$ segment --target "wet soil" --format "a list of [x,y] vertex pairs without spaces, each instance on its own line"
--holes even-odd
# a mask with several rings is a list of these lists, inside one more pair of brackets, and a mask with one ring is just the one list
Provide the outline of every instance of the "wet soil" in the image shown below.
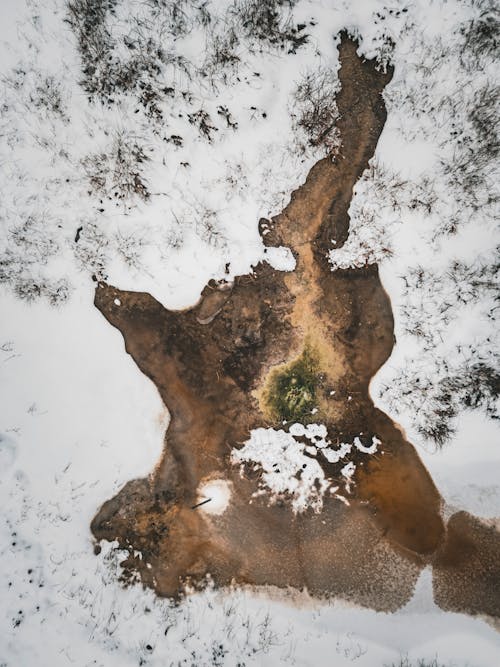
[[[350,233],[348,211],[354,186],[373,155],[387,115],[381,93],[393,75],[358,57],[356,43],[343,34],[339,45],[341,90],[337,98],[341,144],[336,155],[318,161],[281,214],[258,224],[265,245],[288,245],[298,261],[295,271],[284,274],[261,262],[251,274],[237,277],[233,284],[210,282],[194,309],[170,312],[148,294],[123,291],[99,282],[94,304],[123,335],[127,352],[157,387],[171,415],[163,456],[149,478],[131,481],[99,510],[91,525],[95,539],[117,540],[131,555],[124,564],[124,578],[137,575],[160,595],[178,597],[188,583],[202,586],[208,574],[218,586],[234,583],[306,589],[315,596],[339,595],[379,610],[394,610],[409,600],[422,567],[435,561],[437,601],[445,608],[499,614],[499,594],[490,592],[494,580],[498,583],[498,533],[470,527],[466,520],[454,517],[446,530],[441,514],[441,497],[416,452],[395,423],[373,406],[368,389],[370,380],[391,353],[394,344],[392,307],[379,279],[377,266],[331,272],[327,257],[332,238],[340,248]],[[348,441],[361,433],[368,444],[375,435],[383,442],[376,454],[359,462],[350,507],[328,496],[320,513],[294,514],[287,500],[271,504],[266,496],[253,497],[259,483],[253,471],[243,475],[230,461],[231,449],[242,445],[257,427],[282,428],[282,421],[304,416],[311,392],[318,410],[313,420],[327,425],[331,441]],[[199,484],[211,478],[224,478],[232,485],[230,504],[224,514],[212,515],[195,506]],[[474,547],[477,560],[492,562],[474,570],[475,583],[457,590],[458,583],[470,576],[466,559],[452,560],[465,541]],[[328,478],[339,478],[339,465],[321,463]],[[133,558],[134,549],[141,552],[142,558]],[[299,386],[287,384],[291,375]],[[492,547],[484,556],[483,543]]]

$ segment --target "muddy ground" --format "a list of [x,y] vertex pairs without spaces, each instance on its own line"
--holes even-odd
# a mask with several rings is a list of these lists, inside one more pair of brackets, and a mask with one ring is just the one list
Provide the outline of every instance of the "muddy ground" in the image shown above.
[[[394,344],[392,309],[375,266],[332,272],[326,258],[333,238],[340,248],[350,233],[348,211],[354,186],[373,155],[387,116],[381,93],[393,75],[358,57],[356,43],[343,34],[339,45],[341,90],[337,98],[341,144],[335,156],[318,161],[281,215],[258,224],[265,245],[290,247],[298,263],[294,272],[278,272],[265,263],[231,283],[209,283],[196,307],[185,311],[169,311],[148,294],[122,291],[102,282],[96,288],[95,305],[123,335],[127,352],[157,387],[171,415],[163,456],[149,478],[131,481],[101,508],[91,525],[95,539],[117,540],[131,555],[124,564],[124,578],[137,576],[160,595],[178,597],[188,583],[203,586],[208,574],[218,587],[233,583],[303,589],[316,596],[338,595],[379,610],[394,610],[409,600],[422,567],[433,564],[436,603],[447,609],[500,616],[500,542],[498,532],[465,513],[457,513],[444,525],[440,495],[415,450],[395,423],[372,404],[368,390],[370,380],[390,355]],[[281,428],[283,421],[310,421],[310,404],[318,408],[313,421],[326,424],[331,441],[348,441],[362,433],[367,445],[375,435],[383,442],[376,454],[359,462],[349,507],[328,495],[321,512],[294,514],[288,501],[271,504],[266,496],[254,497],[258,482],[252,470],[243,475],[230,461],[231,448],[241,446],[255,427]],[[197,507],[199,485],[209,478],[227,479],[233,491],[227,511],[217,516]],[[328,478],[339,479],[341,464],[321,463]],[[132,557],[134,549],[141,552],[142,559]]]

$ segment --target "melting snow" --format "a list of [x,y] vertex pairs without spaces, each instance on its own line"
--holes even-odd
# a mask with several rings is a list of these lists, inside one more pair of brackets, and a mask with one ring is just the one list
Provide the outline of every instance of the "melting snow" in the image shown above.
[[[233,463],[254,463],[263,470],[258,495],[270,491],[272,501],[281,496],[289,496],[294,512],[302,512],[311,507],[316,513],[322,510],[324,492],[329,488],[333,494],[339,487],[332,487],[332,482],[326,475],[319,461],[315,458],[319,451],[330,464],[338,463],[351,452],[353,445],[348,443],[342,443],[336,448],[332,447],[325,424],[308,424],[294,423],[289,427],[288,432],[282,429],[260,428],[252,430],[250,438],[240,450],[234,449],[232,455]],[[340,471],[345,480],[345,490],[349,493],[356,464],[348,461]],[[369,454],[374,453],[381,442],[378,438],[372,437],[372,446],[364,447],[357,436],[354,441],[354,445],[359,451]],[[310,444],[297,439],[305,438]],[[345,498],[336,495],[339,499],[345,502]]]
[[228,506],[231,496],[231,486],[230,482],[224,479],[213,479],[202,483],[198,489],[198,503],[200,503],[200,510],[206,513],[216,515],[222,515]]
[[269,247],[264,250],[264,259],[276,270],[289,272],[295,270],[296,265],[296,261],[292,251],[287,247],[282,246],[278,247]]

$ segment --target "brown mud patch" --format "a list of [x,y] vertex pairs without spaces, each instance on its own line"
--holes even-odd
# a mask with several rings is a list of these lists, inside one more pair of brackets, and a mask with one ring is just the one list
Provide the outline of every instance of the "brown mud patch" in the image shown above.
[[[123,335],[127,352],[157,387],[171,415],[162,458],[149,478],[130,481],[115,497],[104,504],[91,524],[95,539],[117,540],[131,555],[124,564],[124,575],[136,576],[163,596],[179,596],[188,582],[202,586],[208,574],[216,585],[244,584],[304,590],[315,596],[338,595],[379,610],[394,610],[409,600],[422,567],[439,554],[439,601],[445,607],[457,580],[447,554],[455,548],[442,523],[440,495],[415,451],[391,420],[373,406],[368,389],[370,380],[391,353],[394,344],[392,308],[379,279],[377,266],[331,272],[327,257],[333,238],[339,248],[348,237],[349,223],[348,211],[354,186],[373,155],[387,115],[381,93],[393,74],[378,71],[374,62],[362,60],[356,53],[356,43],[343,34],[339,45],[341,89],[337,99],[341,145],[335,157],[319,160],[280,216],[258,223],[262,238],[267,246],[286,245],[292,249],[298,265],[292,273],[282,273],[261,262],[251,274],[237,277],[233,284],[210,282],[194,309],[170,312],[148,294],[121,291],[102,282],[97,286],[94,304]],[[254,470],[243,475],[231,462],[231,450],[248,440],[251,430],[260,427],[283,428],[283,421],[305,421],[315,405],[314,422],[326,424],[331,442],[349,442],[360,434],[367,445],[375,435],[383,443],[371,458],[360,457],[349,507],[327,494],[321,512],[294,513],[286,499],[270,505],[268,496],[253,497],[259,483]],[[197,505],[199,484],[211,478],[225,478],[233,488],[229,504],[222,514],[210,514]],[[320,463],[328,479],[339,479],[341,464]],[[470,610],[492,612],[496,607],[478,602]]]

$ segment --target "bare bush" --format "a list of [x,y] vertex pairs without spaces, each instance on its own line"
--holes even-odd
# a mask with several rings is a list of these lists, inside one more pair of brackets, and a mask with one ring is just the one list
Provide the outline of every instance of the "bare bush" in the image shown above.
[[106,65],[113,47],[113,41],[106,25],[107,14],[115,9],[118,0],[70,0],[67,5],[68,11],[67,21],[75,34],[82,62],[82,71],[84,76],[82,84],[87,93],[104,95],[108,94],[110,86],[108,81]]
[[11,242],[22,257],[25,264],[37,264],[42,265],[47,263],[48,258],[56,254],[59,249],[59,245],[54,238],[47,231],[49,224],[44,215],[37,215],[31,214],[22,223],[15,225],[9,229],[9,238]]
[[208,112],[201,108],[198,111],[188,114],[188,121],[197,128],[201,136],[211,142],[213,138],[212,134],[218,131],[218,128],[213,125],[211,118]]
[[101,193],[122,200],[128,200],[136,196],[144,200],[148,199],[150,195],[145,177],[143,173],[144,165],[149,159],[144,148],[134,136],[122,131],[117,131],[114,137],[108,153],[97,153],[89,155],[83,159],[82,164],[88,179],[91,188],[90,192]]
[[395,212],[400,212],[404,210],[418,210],[428,214],[432,212],[437,200],[437,194],[429,177],[425,176],[410,181],[385,165],[378,160],[374,159],[362,177],[362,181],[368,188],[368,199],[373,207],[379,208]]
[[292,112],[296,128],[300,128],[305,135],[307,143],[311,148],[320,148],[327,154],[333,153],[338,146],[340,139],[336,125],[338,114],[336,99],[340,86],[336,73],[326,67],[320,67],[306,73],[297,85],[293,97],[294,106]]
[[43,278],[36,279],[32,277],[27,278],[19,277],[14,280],[13,286],[14,291],[18,297],[29,302],[34,301],[41,297],[47,298],[50,304],[54,306],[59,305],[68,299],[71,290],[69,284],[66,279],[51,280]]
[[439,661],[437,657],[431,659],[419,658],[414,661],[409,659],[408,656],[402,656],[398,662],[384,665],[384,667],[452,667],[452,665],[446,664]]
[[114,195],[122,199],[127,199],[134,195],[136,195],[143,199],[149,198],[149,192],[142,171],[142,165],[149,159],[146,154],[143,147],[133,138],[123,133],[118,133],[114,141],[112,154],[114,161],[112,188]]
[[71,291],[70,283],[64,278],[55,279],[44,276],[41,271],[41,267],[47,263],[47,259],[56,252],[59,246],[50,238],[47,230],[33,228],[33,234],[28,233],[31,226],[24,224],[19,227],[15,228],[11,237],[16,245],[11,248],[6,248],[0,255],[0,284],[8,285],[19,298],[31,302],[39,298],[46,298],[52,306],[58,305],[67,300]]
[[469,70],[476,70],[478,61],[484,63],[485,59],[497,59],[499,55],[500,13],[498,5],[494,0],[474,0],[472,4],[476,8],[477,16],[465,24],[461,30],[464,46],[461,55],[462,64]]
[[118,95],[125,93],[135,93],[138,103],[142,105],[151,119],[162,120],[161,102],[168,96],[161,75],[167,71],[181,72],[189,78],[192,73],[192,65],[173,49],[164,48],[175,38],[186,35],[193,27],[187,11],[194,3],[196,11],[195,17],[201,22],[207,20],[206,8],[187,0],[149,0],[128,18],[128,32],[118,38],[108,20],[115,15],[117,0],[71,0],[68,4],[68,22],[76,36],[82,64],[83,78],[81,84],[90,97],[96,96],[103,102],[110,105],[114,104]]
[[219,219],[216,211],[206,206],[198,206],[196,213],[196,221],[195,226],[196,232],[201,239],[205,241],[209,245],[215,247],[220,247],[225,241],[220,225]]
[[493,260],[481,257],[471,264],[457,260],[452,261],[448,266],[439,271],[419,266],[410,267],[402,278],[404,282],[404,304],[400,308],[400,325],[407,334],[419,338],[425,349],[430,350],[441,344],[445,336],[445,330],[463,311],[464,306],[481,303],[486,317],[494,318],[498,303],[499,264]]
[[240,41],[234,25],[230,23],[221,30],[212,29],[208,34],[207,41],[206,56],[205,61],[201,69],[201,73],[209,79],[211,85],[215,87],[218,80],[221,78],[223,83],[227,85],[230,76],[236,75],[240,61],[239,49]]
[[454,150],[452,156],[441,162],[441,168],[453,197],[451,208],[450,221],[442,225],[442,231],[454,232],[460,223],[468,221],[480,210],[483,216],[492,216],[500,198],[498,186],[498,157],[500,153],[500,97],[498,87],[487,84],[476,91],[471,99],[465,105],[460,98],[453,101],[452,135],[454,139]]
[[58,115],[67,122],[69,122],[61,84],[52,76],[43,76],[37,83],[33,92],[29,98],[36,108],[44,108],[51,113]]
[[[184,243],[185,228],[187,227],[185,219],[179,218],[173,213],[172,214],[173,220],[163,237],[164,243],[160,246],[160,250],[164,259],[167,259],[169,249],[177,250],[181,248]],[[166,250],[163,248],[166,247]]]
[[350,222],[348,239],[332,239],[333,248],[330,253],[330,261],[333,270],[364,266],[380,262],[393,255],[393,233],[400,220],[400,213],[404,210],[420,210],[429,214],[433,209],[437,197],[433,187],[425,178],[414,181],[409,181],[377,160],[373,161],[356,185],[355,194],[349,210]]
[[133,233],[125,234],[122,232],[118,232],[115,236],[115,246],[118,253],[126,265],[135,270],[139,270],[143,268],[142,263],[142,250],[146,244],[144,239],[139,233]]
[[73,250],[75,258],[81,270],[92,274],[98,280],[105,280],[107,277],[107,266],[109,262],[109,240],[103,231],[99,229],[95,223],[90,222],[83,225],[78,242],[74,243]]
[[391,382],[381,387],[380,394],[389,403],[391,410],[398,414],[407,411],[414,428],[426,439],[434,441],[438,446],[443,446],[455,432],[455,419],[462,409],[478,409],[491,419],[499,419],[498,404],[500,389],[499,357],[497,353],[488,351],[488,344],[483,344],[480,353],[472,345],[457,347],[454,354],[449,356],[449,360],[435,357],[431,360],[425,358],[408,360]]
[[271,48],[285,49],[290,53],[295,53],[297,49],[306,43],[309,36],[304,32],[305,24],[294,26],[291,10],[295,3],[293,0],[235,0],[229,9],[229,13],[237,23],[239,28],[238,32],[255,48],[262,52],[264,47]]

